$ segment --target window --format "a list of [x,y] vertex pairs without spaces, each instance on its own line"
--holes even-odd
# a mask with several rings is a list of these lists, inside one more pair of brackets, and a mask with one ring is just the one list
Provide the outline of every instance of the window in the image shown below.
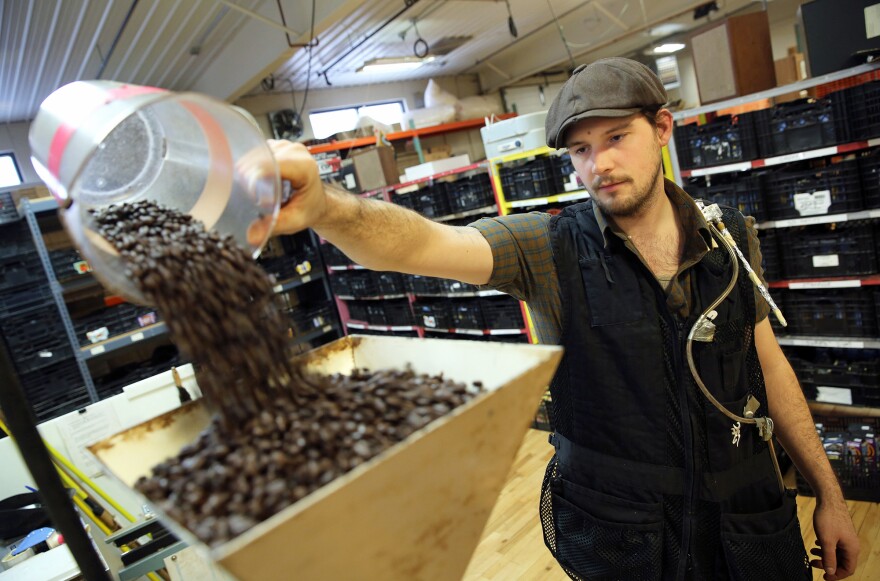
[[0,156],[0,187],[6,187],[19,185],[23,182],[13,153],[2,153]]
[[404,104],[402,100],[389,102],[361,105],[331,110],[313,112],[308,114],[314,137],[320,140],[340,132],[351,131],[355,129],[360,117],[368,116],[386,125],[392,125],[396,123],[401,123],[404,111]]

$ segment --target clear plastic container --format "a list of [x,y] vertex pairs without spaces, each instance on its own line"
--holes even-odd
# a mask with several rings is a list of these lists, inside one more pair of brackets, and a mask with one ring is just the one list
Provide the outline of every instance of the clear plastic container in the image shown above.
[[281,202],[281,186],[277,165],[262,133],[248,112],[202,94],[175,93],[159,89],[102,81],[85,81],[68,84],[51,94],[42,104],[29,132],[33,166],[61,204],[62,221],[96,276],[109,290],[137,303],[147,302],[133,282],[125,278],[121,258],[112,246],[94,229],[88,210],[121,203],[149,200],[192,216],[219,233],[232,235],[242,248],[256,257],[269,238],[269,231],[259,240],[248,240],[248,229],[255,221],[269,218],[274,225]]

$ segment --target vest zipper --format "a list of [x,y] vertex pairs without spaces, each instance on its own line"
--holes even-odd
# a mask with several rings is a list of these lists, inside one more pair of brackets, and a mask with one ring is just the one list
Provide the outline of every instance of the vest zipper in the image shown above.
[[668,318],[675,328],[675,337],[673,346],[673,357],[676,386],[678,394],[682,420],[682,432],[684,448],[684,462],[685,486],[682,513],[681,549],[679,566],[676,578],[682,580],[686,578],[686,573],[690,558],[690,551],[695,498],[695,490],[697,479],[695,461],[693,435],[689,399],[684,385],[682,360],[685,340],[684,325],[667,311]]

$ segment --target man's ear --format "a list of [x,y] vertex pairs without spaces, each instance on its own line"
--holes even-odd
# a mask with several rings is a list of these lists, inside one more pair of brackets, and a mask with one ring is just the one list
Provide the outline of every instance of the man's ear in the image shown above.
[[661,146],[665,146],[671,138],[674,125],[674,120],[671,112],[667,109],[660,109],[657,114],[655,119],[658,136]]

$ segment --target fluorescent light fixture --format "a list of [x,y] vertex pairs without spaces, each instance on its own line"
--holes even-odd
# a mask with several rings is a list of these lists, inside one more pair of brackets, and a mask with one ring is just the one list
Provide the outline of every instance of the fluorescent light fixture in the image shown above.
[[649,31],[650,36],[659,38],[671,36],[672,35],[683,31],[687,29],[686,25],[676,22],[668,22],[652,27]]
[[424,64],[432,62],[434,59],[433,55],[423,58],[409,56],[405,57],[385,57],[375,58],[365,62],[363,66],[357,70],[357,72],[380,73],[403,72],[410,71],[419,68]]
[[670,54],[684,49],[686,45],[682,43],[668,43],[658,46],[653,49],[653,54]]

